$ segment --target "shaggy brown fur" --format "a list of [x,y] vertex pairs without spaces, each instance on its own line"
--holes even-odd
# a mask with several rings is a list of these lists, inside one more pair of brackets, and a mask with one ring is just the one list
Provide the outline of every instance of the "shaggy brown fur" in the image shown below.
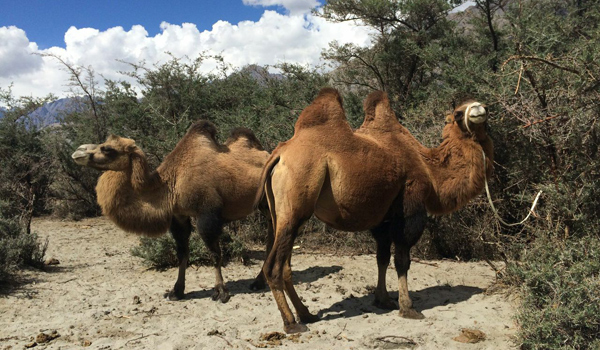
[[288,295],[302,323],[315,322],[318,318],[310,313],[298,296],[292,283],[290,262],[293,243],[300,227],[312,214],[334,228],[349,231],[371,230],[378,243],[377,256],[379,275],[375,296],[376,305],[386,308],[395,307],[385,288],[385,272],[389,264],[391,243],[396,245],[395,263],[399,279],[399,300],[401,317],[422,318],[422,314],[414,309],[408,294],[406,278],[410,263],[409,250],[419,239],[424,228],[427,210],[435,214],[445,213],[459,208],[482,190],[483,169],[481,149],[491,158],[491,142],[485,134],[485,126],[473,122],[481,122],[484,109],[478,104],[472,108],[468,121],[471,133],[465,131],[462,123],[466,105],[462,105],[454,111],[444,131],[442,145],[434,149],[427,149],[414,139],[406,129],[399,124],[383,92],[372,93],[365,101],[365,121],[359,130],[353,133],[345,118],[340,95],[332,88],[321,91],[313,103],[302,112],[296,124],[295,134],[289,141],[282,143],[274,150],[263,171],[257,201],[266,196],[275,228],[275,243],[262,268],[283,318],[285,332],[289,333],[306,330],[305,326],[297,323],[287,303],[284,292]]
[[[216,142],[216,127],[209,121],[199,121],[190,127],[187,133],[156,170],[150,169],[145,155],[133,140],[112,135],[102,145],[82,145],[72,156],[78,164],[104,171],[98,181],[96,188],[98,202],[104,214],[125,231],[152,236],[162,235],[169,229],[175,239],[179,261],[179,275],[174,287],[167,295],[170,300],[184,297],[185,273],[189,257],[189,238],[192,228],[190,218],[196,218],[197,229],[214,257],[216,281],[214,299],[225,302],[230,298],[221,275],[221,252],[218,239],[224,223],[244,218],[253,211],[253,200],[258,186],[261,169],[269,156],[249,129],[236,129],[225,146]],[[252,286],[257,287],[265,284],[262,272]],[[272,237],[272,226],[268,231]]]

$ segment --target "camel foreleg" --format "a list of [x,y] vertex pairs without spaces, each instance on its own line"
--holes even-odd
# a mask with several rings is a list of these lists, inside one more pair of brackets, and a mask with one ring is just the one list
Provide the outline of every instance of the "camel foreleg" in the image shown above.
[[387,269],[389,265],[391,256],[391,243],[392,243],[389,230],[390,229],[389,224],[384,224],[381,226],[372,230],[372,232],[376,240],[377,246],[377,254],[378,280],[375,292],[375,296],[374,305],[379,308],[392,310],[397,308],[395,304],[389,296],[386,286],[386,277]]
[[410,249],[419,239],[425,227],[426,217],[426,212],[423,210],[417,210],[414,214],[404,218],[404,226],[401,235],[397,236],[394,241],[395,245],[395,255],[394,260],[399,282],[399,295],[398,300],[401,317],[412,319],[423,319],[424,315],[413,308],[413,304],[408,292],[407,275],[410,265]]
[[225,286],[221,270],[223,258],[219,240],[222,230],[222,222],[218,215],[213,214],[211,215],[207,214],[198,217],[197,222],[197,228],[199,233],[210,253],[213,261],[215,276],[215,285],[212,299],[221,301],[222,303],[226,303],[230,298],[229,292]]
[[170,226],[170,231],[176,243],[176,251],[179,264],[178,277],[176,282],[172,290],[168,292],[165,296],[168,300],[178,300],[183,299],[185,287],[185,274],[189,259],[189,238],[192,230],[192,226],[189,217],[173,217]]

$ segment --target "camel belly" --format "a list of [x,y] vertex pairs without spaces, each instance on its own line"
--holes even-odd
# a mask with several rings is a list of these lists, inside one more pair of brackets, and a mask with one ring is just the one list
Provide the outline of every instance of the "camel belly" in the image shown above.
[[346,231],[360,231],[370,229],[379,225],[384,219],[397,195],[398,190],[384,185],[380,188],[366,188],[333,189],[330,182],[326,182],[316,203],[314,213],[317,218],[335,229]]

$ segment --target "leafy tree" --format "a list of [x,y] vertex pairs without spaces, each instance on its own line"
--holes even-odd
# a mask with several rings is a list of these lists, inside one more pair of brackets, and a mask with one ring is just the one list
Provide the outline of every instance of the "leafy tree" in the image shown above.
[[43,99],[25,98],[17,99],[13,98],[10,88],[6,90],[0,89],[0,104],[6,105],[7,109],[0,121],[0,280],[7,278],[14,268],[26,264],[41,267],[45,250],[45,245],[38,242],[37,236],[31,232],[30,226],[33,215],[45,212],[44,206],[51,174],[48,170],[48,158],[44,151],[41,136],[40,120],[36,120],[30,114],[46,102],[53,99],[53,95]]

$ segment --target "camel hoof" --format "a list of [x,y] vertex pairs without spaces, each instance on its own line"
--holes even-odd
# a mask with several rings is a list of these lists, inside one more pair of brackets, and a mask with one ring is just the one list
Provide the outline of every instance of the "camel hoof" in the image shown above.
[[258,279],[256,279],[249,287],[249,289],[253,291],[257,291],[262,290],[266,288],[266,284],[264,280]]
[[230,297],[229,293],[226,289],[221,287],[222,288],[215,288],[215,290],[212,296],[212,300],[217,301],[217,300],[221,302],[221,303],[225,303],[229,301]]
[[174,290],[172,290],[164,294],[165,299],[169,300],[170,301],[178,301],[184,299],[184,294],[181,292],[177,292]]
[[375,307],[386,310],[391,310],[398,309],[398,308],[395,303],[391,300],[381,301],[376,299],[373,304]]
[[294,324],[286,325],[285,324],[284,329],[287,334],[301,333],[309,330],[308,327],[302,324],[296,323],[292,323]]
[[419,312],[412,308],[403,310],[401,309],[399,313],[401,317],[409,319],[415,319],[420,320],[418,319],[423,319],[426,317],[420,312]]
[[312,313],[308,313],[304,315],[298,315],[299,318],[302,323],[313,323],[319,321],[320,319],[318,315],[310,314]]

